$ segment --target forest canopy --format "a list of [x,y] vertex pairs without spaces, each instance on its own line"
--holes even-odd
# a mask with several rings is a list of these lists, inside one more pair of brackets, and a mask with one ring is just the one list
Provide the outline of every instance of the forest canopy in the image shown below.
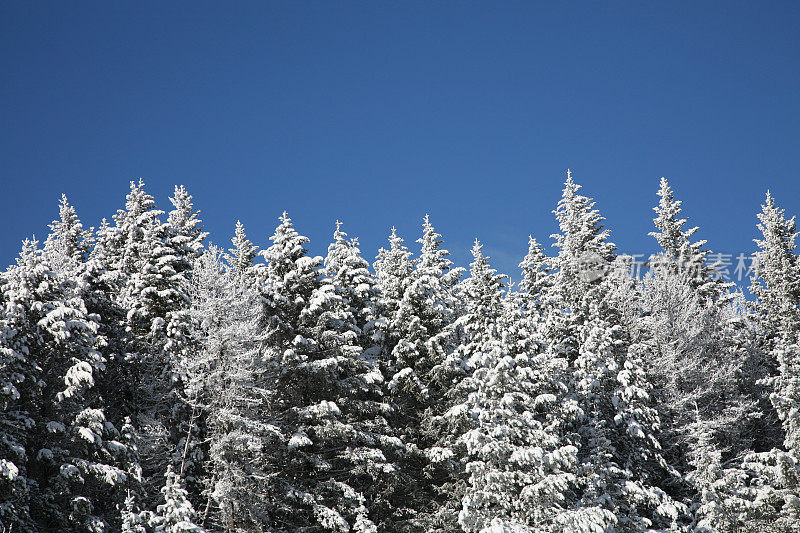
[[559,231],[548,239],[531,237],[513,284],[495,270],[476,239],[469,270],[456,267],[427,214],[413,247],[393,230],[372,264],[338,221],[325,257],[309,256],[309,242],[284,212],[268,241],[258,247],[237,222],[229,250],[211,245],[187,188],[176,186],[167,212],[159,209],[142,181],[132,182],[123,207],[96,228],[87,228],[64,196],[45,241],[25,240],[15,262],[0,277],[0,531],[150,532],[564,532],[791,532],[800,528],[800,277],[795,222],[768,192],[760,211],[749,298],[718,274],[705,241],[697,241],[666,178],[661,180],[651,235],[661,250],[647,261],[647,275],[632,276],[632,258],[618,252],[600,212],[569,173],[554,211]]

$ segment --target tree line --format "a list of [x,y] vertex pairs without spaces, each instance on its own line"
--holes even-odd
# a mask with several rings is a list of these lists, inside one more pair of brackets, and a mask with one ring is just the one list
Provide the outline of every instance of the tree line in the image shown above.
[[38,531],[155,533],[224,532],[656,532],[787,532],[800,530],[800,264],[795,246],[797,227],[768,192],[760,213],[750,300],[716,275],[705,241],[697,241],[668,182],[661,179],[652,233],[660,248],[642,280],[630,275],[631,258],[618,252],[595,204],[568,175],[554,213],[560,230],[552,236],[552,253],[531,236],[516,285],[494,269],[476,240],[469,271],[455,267],[428,216],[424,217],[416,255],[393,228],[372,266],[338,221],[325,258],[309,256],[308,243],[285,212],[264,250],[251,243],[239,222],[229,250],[209,244],[191,194],[176,186],[169,213],[159,209],[141,181],[132,182],[123,208],[96,229],[85,228],[65,196],[44,243],[26,239],[15,263],[0,275],[0,532]]

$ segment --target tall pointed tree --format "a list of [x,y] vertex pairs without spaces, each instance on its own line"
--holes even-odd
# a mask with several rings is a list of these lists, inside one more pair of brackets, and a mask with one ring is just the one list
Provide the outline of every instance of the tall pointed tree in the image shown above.
[[392,379],[394,389],[406,388],[402,402],[419,402],[407,412],[421,414],[428,405],[434,404],[443,396],[449,370],[444,370],[448,364],[444,361],[454,348],[453,325],[458,316],[458,307],[454,292],[463,269],[453,267],[449,252],[442,247],[442,236],[435,230],[427,214],[423,220],[423,235],[418,241],[421,245],[421,252],[415,263],[415,269],[398,311],[398,321],[405,326],[392,353],[396,373]]
[[502,277],[489,267],[477,240],[472,251],[474,259],[465,290],[465,314],[459,321],[463,323],[467,342],[463,347],[469,374],[459,386],[468,394],[446,416],[452,419],[451,427],[467,429],[455,440],[456,450],[463,449],[468,477],[458,518],[463,531],[512,530],[546,529],[560,511],[574,479],[577,449],[561,438],[561,429],[567,421],[558,416],[577,406],[565,399],[566,387],[555,378],[556,368],[535,342],[528,345],[535,350],[517,351],[519,344],[509,345],[503,331],[514,326],[506,322],[509,316],[502,304]]
[[267,473],[266,485],[262,492],[267,495],[268,507],[260,518],[264,529],[309,527],[324,515],[325,506],[317,503],[313,494],[304,485],[311,470],[306,463],[295,456],[312,443],[309,436],[297,430],[299,417],[298,408],[309,400],[304,390],[297,387],[296,378],[302,387],[308,386],[296,372],[297,366],[304,365],[312,358],[316,347],[313,333],[304,321],[306,308],[311,306],[313,296],[320,286],[321,257],[309,257],[307,246],[309,239],[296,231],[291,220],[285,211],[274,233],[270,238],[273,244],[261,253],[266,260],[265,281],[262,290],[263,309],[262,314],[264,360],[271,374],[267,379],[273,392],[265,416],[274,423],[278,431],[270,440],[264,438],[264,445],[270,447],[271,453],[264,458],[263,471]]
[[372,335],[373,313],[377,295],[366,261],[361,257],[356,240],[348,240],[338,224],[324,263],[324,275],[301,319],[309,326],[316,347],[309,358],[283,371],[298,395],[293,412],[296,417],[295,434],[310,440],[312,448],[299,447],[294,450],[295,456],[309,467],[311,476],[302,481],[317,502],[311,508],[319,524],[346,523],[356,530],[371,530],[381,523],[392,518],[391,504],[385,500],[396,471],[393,460],[402,450],[402,443],[393,436],[386,419],[391,407],[382,398],[383,379],[378,358],[380,351]]
[[266,415],[272,392],[269,388],[268,374],[260,353],[261,301],[256,287],[222,262],[222,252],[211,245],[196,262],[193,272],[191,312],[197,326],[194,332],[197,349],[186,362],[185,370],[187,395],[198,410],[194,426],[195,440],[208,443],[208,462],[204,505],[198,508],[203,514],[196,520],[206,526],[229,531],[258,530],[265,521],[262,517],[269,511],[269,502],[260,496],[265,490],[265,456],[273,452],[268,442],[281,434]]
[[784,210],[777,207],[773,198],[768,192],[762,210],[758,215],[759,225],[763,238],[754,240],[759,248],[755,255],[755,267],[750,291],[758,298],[754,305],[763,337],[763,348],[771,357],[778,370],[769,381],[773,389],[770,398],[782,422],[785,436],[784,443],[786,450],[792,453],[796,460],[800,460],[800,261],[796,252],[795,240],[798,235],[794,217],[787,219]]
[[187,492],[182,485],[180,476],[173,471],[171,464],[165,476],[166,481],[162,491],[164,498],[164,503],[158,506],[157,511],[151,522],[155,533],[205,533],[204,529],[195,523],[196,513],[187,497]]
[[191,204],[191,197],[180,186],[172,199],[175,207],[166,223],[161,220],[164,211],[157,209],[152,196],[145,191],[142,180],[132,183],[125,207],[114,216],[115,226],[105,228],[99,242],[113,279],[119,287],[118,303],[125,311],[126,351],[125,372],[130,396],[134,399],[131,413],[137,432],[145,485],[144,505],[152,508],[161,496],[157,493],[163,485],[163,476],[169,463],[180,461],[183,448],[178,443],[185,433],[179,421],[183,418],[183,401],[180,397],[180,377],[176,372],[176,363],[188,350],[186,314],[189,303],[187,290],[192,261],[204,235],[198,226],[199,222]]
[[62,195],[59,205],[59,219],[53,221],[50,225],[51,232],[45,241],[44,246],[45,252],[50,254],[50,263],[58,260],[60,264],[52,264],[55,270],[73,269],[86,261],[93,243],[92,230],[86,230],[78,217],[74,207],[69,204],[66,195]]
[[16,265],[5,274],[3,289],[6,304],[5,324],[16,332],[9,348],[31,361],[19,369],[27,371],[17,377],[16,398],[19,402],[14,418],[27,430],[16,451],[28,454],[23,463],[31,479],[30,516],[36,528],[57,528],[64,531],[106,530],[117,525],[116,504],[121,503],[130,481],[138,476],[130,448],[121,434],[95,405],[101,402],[95,385],[104,370],[104,357],[95,349],[99,345],[97,316],[88,314],[78,280],[53,272],[46,259],[53,254],[46,254],[32,242],[26,242]]
[[250,278],[255,278],[260,277],[255,274],[255,258],[258,257],[258,247],[253,244],[247,237],[244,226],[241,222],[237,220],[235,228],[235,232],[234,236],[231,240],[233,248],[229,249],[229,264],[237,275]]
[[571,376],[570,389],[582,412],[575,427],[580,465],[576,482],[579,488],[574,512],[560,517],[564,529],[580,530],[590,526],[600,530],[611,528],[641,532],[656,525],[675,527],[681,507],[656,486],[666,467],[658,438],[660,420],[650,397],[651,387],[644,372],[640,352],[631,342],[630,333],[624,329],[617,306],[611,296],[617,281],[615,274],[619,263],[614,254],[615,247],[609,240],[609,231],[602,226],[603,217],[596,211],[594,200],[576,193],[580,188],[568,173],[562,197],[555,212],[561,233],[553,235],[558,252],[552,288],[546,290],[552,302],[544,328],[545,335],[556,351],[567,359]]
[[770,342],[768,349],[780,342],[794,343],[800,329],[800,261],[798,259],[795,241],[798,234],[795,218],[787,218],[784,210],[776,206],[773,196],[767,191],[766,199],[758,216],[759,222],[758,227],[762,234],[762,238],[754,240],[759,250],[754,254],[753,275],[751,282],[751,292],[758,298],[754,308],[758,313],[760,325]]
[[721,278],[715,278],[716,266],[706,263],[711,250],[704,248],[706,240],[691,242],[691,238],[697,232],[698,227],[683,229],[688,219],[680,218],[682,202],[675,199],[673,191],[666,178],[662,177],[658,193],[659,205],[653,208],[656,214],[654,221],[657,231],[648,233],[657,240],[663,252],[651,260],[655,269],[667,269],[668,272],[682,275],[704,300],[708,299],[715,300],[724,294],[729,286]]
[[529,235],[529,246],[527,254],[519,265],[521,272],[521,279],[518,291],[523,299],[526,307],[531,313],[542,314],[546,305],[544,300],[547,289],[552,286],[552,260],[545,255],[543,246],[533,237]]
[[392,226],[389,238],[389,250],[381,248],[374,264],[376,283],[380,293],[379,300],[379,312],[381,316],[382,343],[385,351],[390,354],[398,343],[400,334],[404,328],[400,318],[400,309],[405,292],[412,280],[413,268],[412,254],[405,246],[402,238],[397,235],[396,229]]
[[30,492],[36,482],[27,475],[29,451],[27,440],[29,432],[36,424],[34,409],[41,395],[40,367],[29,347],[34,340],[24,304],[19,301],[31,288],[24,273],[29,263],[34,264],[37,245],[26,239],[16,265],[0,275],[1,291],[3,307],[0,317],[0,527],[10,530],[35,531],[33,519],[30,514]]
[[[449,385],[450,365],[446,361],[455,347],[454,324],[458,314],[458,304],[454,291],[463,269],[453,267],[449,251],[442,247],[443,241],[426,215],[423,220],[423,231],[420,239],[421,251],[418,258],[411,261],[413,269],[409,274],[409,255],[395,235],[391,248],[378,267],[379,284],[390,279],[395,280],[387,297],[399,296],[388,333],[389,345],[393,345],[387,364],[390,372],[388,386],[391,403],[395,406],[391,422],[398,435],[410,447],[410,453],[401,459],[401,471],[407,478],[405,485],[407,492],[404,498],[416,513],[405,525],[411,531],[423,531],[431,528],[443,496],[436,488],[446,482],[453,470],[449,458],[438,453],[438,433],[428,422],[433,416],[442,414],[445,408],[441,401]],[[391,264],[395,273],[393,278],[387,275]]]
[[577,356],[580,326],[588,319],[586,294],[601,281],[614,258],[615,245],[608,240],[610,233],[603,225],[604,219],[595,208],[595,203],[591,198],[578,194],[581,186],[575,183],[570,170],[555,212],[560,232],[551,236],[555,241],[553,245],[558,251],[557,256],[552,259],[553,270],[548,287],[544,288],[542,297],[548,309],[542,327],[544,339],[556,352],[572,363]]

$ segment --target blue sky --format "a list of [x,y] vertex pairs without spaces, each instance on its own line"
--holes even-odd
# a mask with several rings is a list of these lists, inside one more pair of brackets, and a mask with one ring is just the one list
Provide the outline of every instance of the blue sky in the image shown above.
[[64,191],[89,226],[122,207],[130,179],[142,177],[164,210],[173,184],[184,184],[193,193],[214,241],[227,244],[238,217],[256,244],[265,244],[281,211],[288,210],[300,231],[312,238],[312,252],[323,254],[338,217],[371,260],[393,224],[414,250],[421,217],[427,212],[459,263],[467,264],[472,240],[479,236],[498,268],[515,271],[530,232],[545,242],[556,227],[552,215],[568,166],[606,217],[615,242],[626,252],[652,252],[655,242],[648,236],[659,176],[668,176],[688,215],[712,249],[731,253],[750,252],[756,232],[756,213],[768,187],[788,212],[800,214],[800,31],[800,2],[201,2],[6,2],[0,4],[0,248],[0,262],[11,263],[26,235],[43,236]]

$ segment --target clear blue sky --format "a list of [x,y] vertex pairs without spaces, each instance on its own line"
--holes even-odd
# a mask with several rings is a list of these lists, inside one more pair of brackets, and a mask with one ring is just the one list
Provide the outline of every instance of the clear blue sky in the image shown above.
[[5,2],[0,5],[0,262],[11,263],[26,235],[45,236],[47,222],[56,216],[59,195],[66,193],[88,226],[122,207],[130,178],[142,177],[164,210],[173,184],[185,184],[193,194],[215,242],[227,244],[237,217],[245,223],[251,239],[263,246],[281,211],[288,210],[299,230],[312,238],[312,252],[323,254],[338,217],[371,261],[393,223],[414,250],[421,218],[427,211],[459,263],[467,263],[470,241],[479,236],[498,268],[512,270],[524,253],[529,232],[546,241],[555,228],[552,214],[567,167],[597,202],[621,250],[652,252],[651,218],[659,176],[667,176],[684,203],[685,211],[712,249],[734,253],[752,250],[758,207],[768,186],[788,212],[800,214],[800,2],[216,2]]

